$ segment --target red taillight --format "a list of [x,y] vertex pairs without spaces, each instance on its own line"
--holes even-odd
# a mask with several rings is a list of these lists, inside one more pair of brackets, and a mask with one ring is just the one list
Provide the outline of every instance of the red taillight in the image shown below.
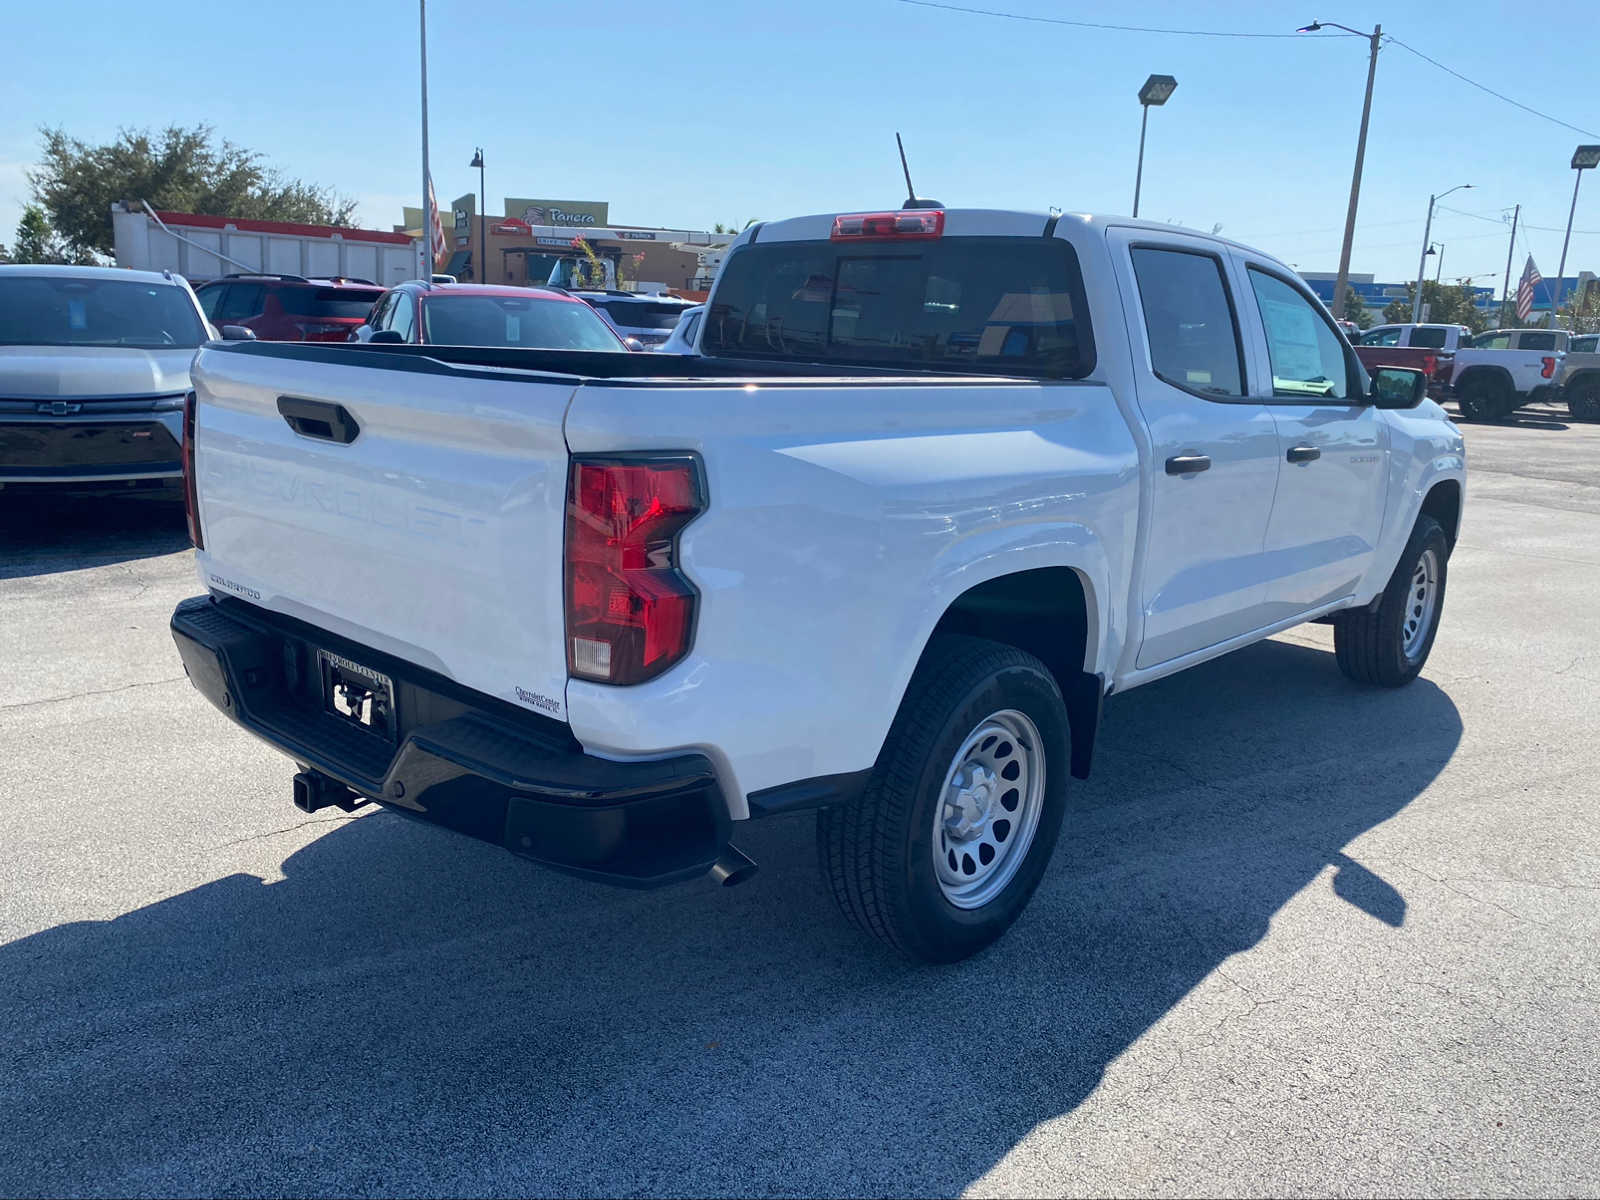
[[190,391],[185,395],[182,428],[181,459],[188,531],[192,543],[196,549],[204,549],[198,505],[195,459],[196,392]]
[[942,210],[925,209],[835,216],[831,236],[832,240],[932,239],[942,236],[945,214]]
[[658,675],[686,656],[692,640],[698,594],[676,565],[678,532],[706,507],[697,462],[689,457],[654,457],[646,459],[576,459],[570,472],[566,542],[566,640],[569,672],[576,677],[616,684],[634,684]]

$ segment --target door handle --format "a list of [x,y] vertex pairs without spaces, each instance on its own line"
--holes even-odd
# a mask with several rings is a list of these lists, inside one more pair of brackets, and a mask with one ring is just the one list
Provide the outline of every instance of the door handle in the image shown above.
[[279,412],[294,431],[303,436],[345,444],[353,442],[360,432],[359,424],[342,405],[281,395],[276,403]]
[[1306,445],[1298,445],[1290,448],[1287,452],[1287,461],[1291,463],[1304,463],[1314,461],[1320,458],[1322,452],[1318,447]]
[[1204,455],[1180,455],[1167,458],[1165,464],[1165,470],[1168,475],[1178,476],[1192,474],[1208,470],[1211,465],[1211,457]]

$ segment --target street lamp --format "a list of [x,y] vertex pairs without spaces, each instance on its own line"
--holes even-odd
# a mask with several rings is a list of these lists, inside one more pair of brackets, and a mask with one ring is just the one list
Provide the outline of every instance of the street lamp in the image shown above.
[[1327,28],[1337,29],[1369,40],[1369,64],[1349,201],[1333,301],[1332,313],[1336,319],[1343,319],[1348,284],[1349,266],[1352,250],[1377,60],[1381,42],[1381,24],[1368,34],[1334,22],[1314,22],[1300,28],[1295,32],[1310,33]]
[[484,180],[485,164],[482,147],[477,147],[469,167],[480,170],[479,215],[479,262],[475,268],[475,274],[480,284],[488,284],[487,273],[488,249],[486,233],[486,204]]
[[1151,74],[1137,94],[1142,107],[1141,131],[1136,179],[1136,184],[1132,215],[1137,219],[1142,181],[1142,167],[1149,107],[1164,105],[1178,84],[1174,76]]
[[1456,190],[1471,189],[1474,185],[1462,184],[1436,195],[1430,195],[1423,241],[1423,250],[1419,256],[1419,267],[1413,302],[1411,322],[1416,323],[1420,320],[1421,296],[1425,270],[1425,261],[1430,249],[1431,219],[1436,201],[1451,194]]
[[1600,165],[1600,145],[1580,145],[1575,151],[1570,164],[1575,173],[1575,184],[1557,277],[1555,298],[1552,304],[1551,323],[1553,328],[1556,318],[1556,310],[1559,306],[1559,300],[1578,193],[1583,171]]

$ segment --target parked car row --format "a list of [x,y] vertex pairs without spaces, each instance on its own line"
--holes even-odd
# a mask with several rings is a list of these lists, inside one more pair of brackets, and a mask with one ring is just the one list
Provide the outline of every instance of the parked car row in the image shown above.
[[1464,418],[1476,421],[1500,419],[1528,403],[1565,399],[1573,419],[1600,420],[1600,354],[1595,353],[1596,335],[1575,338],[1562,330],[1527,328],[1490,330],[1474,335],[1465,326],[1438,324],[1393,324],[1368,329],[1354,349],[1366,367],[1403,366],[1424,371],[1429,376],[1429,394],[1439,400],[1455,398]]
[[234,274],[201,285],[195,290],[205,316],[215,327],[250,331],[247,336],[266,341],[367,342],[608,351],[662,349],[691,301],[622,291],[570,292],[559,287],[461,284],[448,275],[410,281],[388,289],[362,278],[311,279],[296,275]]

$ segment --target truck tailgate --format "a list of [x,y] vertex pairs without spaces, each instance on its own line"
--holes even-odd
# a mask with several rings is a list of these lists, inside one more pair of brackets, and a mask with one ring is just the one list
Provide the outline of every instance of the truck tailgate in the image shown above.
[[[197,558],[207,588],[288,615],[438,672],[469,688],[565,720],[566,665],[563,635],[563,549],[567,454],[561,426],[576,383],[567,377],[449,366],[433,360],[371,354],[359,366],[207,347],[196,358],[196,471],[204,547]],[[298,432],[282,412],[331,415],[330,423],[300,420]]]

